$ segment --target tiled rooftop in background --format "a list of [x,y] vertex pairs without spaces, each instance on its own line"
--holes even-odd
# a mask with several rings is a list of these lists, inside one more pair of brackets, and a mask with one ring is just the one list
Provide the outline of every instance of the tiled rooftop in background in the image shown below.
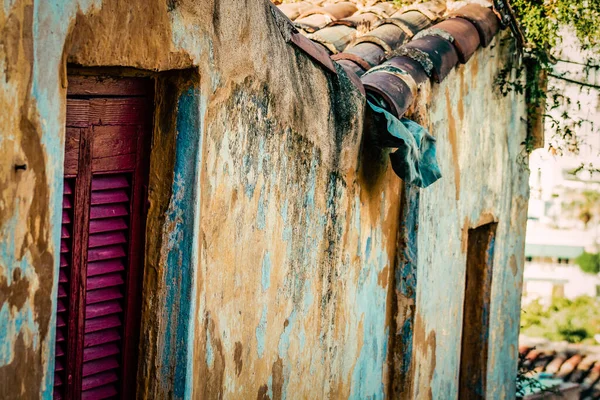
[[548,343],[535,346],[531,345],[521,345],[518,352],[526,357],[526,366],[537,372],[545,372],[552,375],[553,378],[561,379],[566,382],[575,383],[580,385],[581,394],[580,399],[600,399],[600,347],[596,346],[568,345],[560,345]]
[[289,18],[296,30],[319,47],[306,50],[306,44],[300,45],[310,54],[320,53],[315,59],[324,59],[326,54],[343,67],[360,90],[378,95],[387,103],[389,111],[398,117],[402,116],[412,104],[419,84],[430,78],[440,83],[458,63],[466,63],[479,46],[487,47],[500,28],[499,20],[488,1],[483,0],[461,1],[447,1],[439,0],[420,3],[405,7],[398,7],[393,2],[372,0],[359,1],[311,0],[276,5],[278,9]]

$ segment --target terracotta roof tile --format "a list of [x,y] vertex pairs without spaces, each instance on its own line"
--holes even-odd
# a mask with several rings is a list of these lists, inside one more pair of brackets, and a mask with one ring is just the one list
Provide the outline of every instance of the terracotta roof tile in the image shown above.
[[345,53],[353,54],[360,57],[367,63],[372,67],[381,64],[386,58],[386,54],[384,49],[380,46],[376,44],[369,42],[363,42],[349,48],[345,50]]
[[306,35],[308,38],[312,40],[320,43],[328,49],[333,55],[344,50],[350,42],[354,39],[356,30],[350,27],[343,25],[337,25],[324,28],[314,33]]
[[416,84],[409,74],[399,69],[388,64],[384,64],[374,68],[362,76],[361,80],[367,92],[376,93],[384,99],[387,104],[391,106],[391,110],[394,115],[398,117],[402,116],[411,105],[416,91]]
[[596,346],[568,345],[559,345],[548,343],[535,348],[528,346],[519,346],[519,353],[526,356],[525,366],[530,368],[534,367],[535,371],[550,374],[552,378],[561,379],[566,382],[575,383],[580,385],[581,399],[600,399],[600,348]]
[[454,47],[451,42],[441,37],[437,36],[428,35],[412,41],[403,46],[401,55],[405,55],[419,62],[424,68],[427,74],[433,78],[435,82],[441,82],[458,63],[458,56]]
[[[441,82],[457,64],[467,62],[481,44],[487,47],[501,26],[494,12],[487,6],[491,4],[486,0],[451,1],[434,0],[399,9],[392,1],[366,0],[306,0],[298,2],[278,5],[279,10],[291,19],[297,35],[303,34],[312,41],[313,46],[295,37],[292,42],[305,46],[308,54],[327,68],[332,70],[323,58],[325,53],[344,68],[354,82],[360,89],[377,95],[384,99],[390,111],[400,117],[409,107],[414,97],[411,81],[419,85],[430,77],[436,82]],[[358,76],[365,87],[360,86]]]
[[[477,30],[473,24],[466,20],[461,18],[453,18],[441,22],[435,25],[435,29],[446,32],[451,38],[461,63],[466,63],[478,48],[480,44],[480,39]],[[432,34],[436,35],[435,30]]]
[[449,18],[458,17],[464,18],[474,24],[479,33],[482,46],[487,47],[500,28],[500,22],[494,12],[489,8],[483,7],[477,4],[470,4],[455,11],[449,15]]
[[311,4],[306,2],[298,2],[296,3],[289,3],[283,4],[278,6],[279,10],[280,10],[291,20],[297,19],[299,15],[311,8],[315,6]]

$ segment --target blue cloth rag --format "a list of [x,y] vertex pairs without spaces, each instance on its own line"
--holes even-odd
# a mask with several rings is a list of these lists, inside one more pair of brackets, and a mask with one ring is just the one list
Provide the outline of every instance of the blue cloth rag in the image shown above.
[[436,139],[428,133],[426,129],[415,122],[404,118],[399,119],[384,109],[368,101],[369,106],[376,113],[381,114],[387,119],[387,131],[390,136],[386,138],[386,143],[391,147],[397,147],[396,151],[390,154],[391,161],[394,172],[407,183],[413,185],[424,188],[429,186],[441,177],[441,173],[436,156]]

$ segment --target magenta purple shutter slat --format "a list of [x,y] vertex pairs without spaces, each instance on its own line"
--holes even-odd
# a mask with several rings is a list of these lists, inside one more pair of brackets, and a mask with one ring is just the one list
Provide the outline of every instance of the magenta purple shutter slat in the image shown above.
[[118,374],[114,371],[109,371],[101,373],[83,379],[82,387],[83,391],[88,390],[115,382],[119,380]]
[[88,305],[111,300],[119,299],[123,297],[123,295],[118,287],[110,287],[112,288],[101,289],[89,291],[86,298],[86,304]]
[[116,274],[112,274],[102,275],[94,277],[88,278],[88,290],[92,290],[114,286],[122,285],[124,282],[123,276],[117,272]]
[[66,180],[64,181],[63,194],[73,194],[72,187],[70,180]]
[[64,351],[62,346],[61,345],[57,339],[55,355],[56,357],[60,357],[60,356],[64,355]]
[[109,260],[99,261],[89,263],[87,269],[87,277],[115,272],[123,271],[125,268],[121,259],[113,259]]
[[118,189],[119,190],[111,190],[95,192],[92,192],[91,199],[91,205],[95,205],[115,203],[125,203],[129,201],[129,197],[127,191]]
[[89,232],[91,234],[99,233],[103,232],[124,230],[128,229],[127,221],[123,218],[109,218],[111,219],[95,220],[90,221]]
[[127,178],[123,175],[109,175],[105,176],[98,176],[93,178],[92,185],[92,190],[95,191],[114,189],[125,188],[129,188],[129,183]]
[[103,345],[91,347],[84,350],[84,356],[83,361],[86,362],[99,359],[118,354],[120,350],[116,343],[109,343]]
[[89,333],[94,332],[105,329],[113,328],[121,325],[121,321],[119,317],[115,315],[109,315],[111,316],[97,318],[90,320],[86,321],[85,328],[85,333]]
[[115,396],[119,393],[115,385],[108,385],[102,387],[83,392],[82,397],[83,400],[100,400],[111,397]]
[[105,205],[92,206],[90,212],[90,220],[107,218],[124,216],[128,215],[129,211],[127,205],[122,203],[115,204]]
[[113,246],[91,249],[88,252],[88,261],[91,262],[103,260],[107,260],[112,259],[124,257],[126,256],[125,249],[120,245],[116,245],[118,246]]
[[83,376],[85,377],[112,369],[119,368],[119,362],[117,357],[112,356],[98,360],[95,360],[91,362],[84,363],[83,368]]
[[98,247],[118,244],[122,244],[127,242],[127,238],[124,232],[119,231],[117,232],[110,232],[98,234],[90,235],[89,240],[89,247],[92,248]]
[[108,301],[110,302],[105,302],[86,306],[86,319],[89,319],[98,317],[112,314],[121,313],[123,310],[119,302],[117,301]]
[[84,347],[89,347],[120,340],[121,336],[117,328],[91,333],[85,335],[84,343]]

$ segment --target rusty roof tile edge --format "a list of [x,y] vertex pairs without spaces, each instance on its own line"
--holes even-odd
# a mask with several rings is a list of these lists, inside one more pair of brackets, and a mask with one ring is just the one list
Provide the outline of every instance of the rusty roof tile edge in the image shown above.
[[422,50],[417,48],[411,48],[401,47],[393,53],[390,57],[397,56],[406,56],[418,62],[423,68],[428,77],[432,76],[433,67],[434,67],[432,62],[430,59],[428,54]]
[[388,24],[392,24],[396,26],[402,30],[410,39],[414,36],[414,32],[401,20],[397,18],[393,18],[389,17],[391,18],[382,19],[376,22],[373,26],[373,31],[377,28],[382,25]]
[[271,2],[269,2],[270,8],[275,24],[286,42],[292,43],[320,65],[332,73],[337,74],[337,71],[334,64],[329,55],[325,50],[302,34],[298,32],[294,25],[284,13],[276,6]]
[[435,25],[433,27],[425,29],[417,33],[413,38],[413,40],[416,40],[422,38],[426,36],[437,36],[442,38],[450,42],[450,43],[454,43],[455,40],[453,36],[448,32],[442,29],[437,28]]
[[364,35],[356,37],[346,48],[349,49],[361,43],[365,43],[366,42],[375,44],[379,46],[384,52],[387,55],[392,54],[393,50],[385,41],[375,35],[371,35],[367,34],[368,35]]
[[417,3],[419,4],[414,4],[401,9],[400,11],[403,13],[410,11],[418,11],[430,20],[435,21],[441,18],[446,7],[440,7],[440,10],[435,11],[421,3]]
[[331,55],[334,55],[339,53],[334,44],[323,38],[317,35],[319,31],[315,32],[316,33],[306,35],[307,38],[314,42],[320,43],[322,45],[328,49],[331,53]]
[[353,62],[360,67],[366,71],[370,70],[373,66],[368,62],[361,57],[357,55],[350,53],[341,52],[332,56],[332,60],[336,61],[347,60]]
[[418,88],[418,85],[415,80],[410,73],[401,68],[391,65],[382,64],[367,71],[362,77],[375,73],[385,73],[393,75],[404,81],[410,89],[412,95],[416,97]]

